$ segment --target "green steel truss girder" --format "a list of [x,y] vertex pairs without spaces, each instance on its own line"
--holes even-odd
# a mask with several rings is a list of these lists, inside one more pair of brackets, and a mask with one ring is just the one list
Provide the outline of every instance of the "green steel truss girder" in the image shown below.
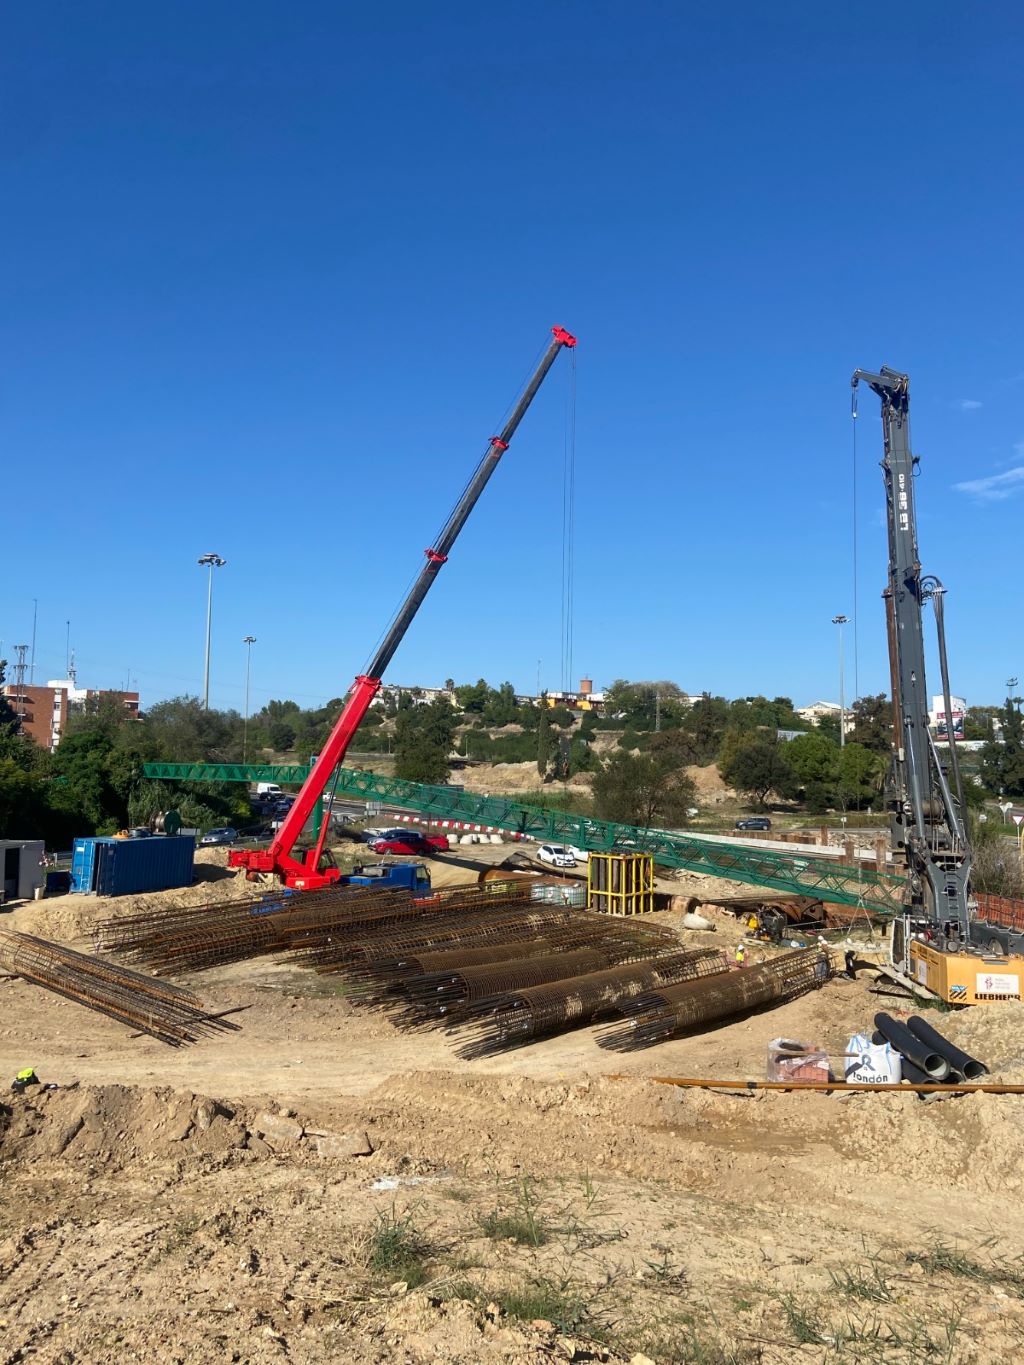
[[300,785],[305,781],[310,769],[306,764],[230,764],[150,762],[144,764],[144,777],[151,779],[182,782],[258,782],[262,781]]
[[[505,797],[479,795],[444,786],[430,786],[382,776],[369,771],[340,767],[336,794],[417,811],[435,820],[450,820],[572,844],[593,851],[647,852],[660,864],[883,913],[900,913],[902,880],[865,867],[851,867],[831,859],[711,840],[664,830],[638,828],[526,805]],[[302,765],[187,764],[146,763],[143,775],[169,781],[269,781],[302,783],[310,770]]]

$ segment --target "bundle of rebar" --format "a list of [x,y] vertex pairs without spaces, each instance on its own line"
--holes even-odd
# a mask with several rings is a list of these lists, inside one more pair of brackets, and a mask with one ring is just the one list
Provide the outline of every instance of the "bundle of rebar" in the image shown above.
[[466,908],[454,904],[433,915],[382,930],[354,933],[349,937],[316,942],[310,937],[289,956],[288,961],[314,967],[319,972],[368,972],[421,951],[487,947],[555,935],[560,945],[562,930],[570,930],[567,939],[585,926],[593,926],[593,935],[605,942],[620,942],[632,951],[636,944],[648,945],[651,951],[669,941],[676,941],[670,930],[661,926],[644,926],[644,932],[629,933],[629,927],[583,911],[532,902],[527,905],[517,904]]
[[414,919],[426,913],[405,891],[347,888],[339,892],[309,893],[308,897],[261,898],[251,902],[230,902],[167,912],[154,918],[106,920],[98,928],[97,939],[106,950],[119,952],[161,974],[185,971],[197,971],[283,950],[306,933],[319,941],[357,926],[392,925],[404,918]]
[[620,1004],[619,1009],[627,1017],[606,1027],[597,1040],[602,1047],[618,1051],[635,1050],[661,1042],[687,1029],[715,1022],[763,1005],[780,1003],[823,985],[833,973],[830,957],[824,950],[812,948],[788,953],[756,967],[742,968],[706,979],[691,980],[639,995]]
[[624,920],[530,898],[529,884],[513,882],[506,890],[454,888],[416,899],[408,891],[371,887],[338,887],[297,895],[276,890],[243,903],[236,900],[105,921],[99,926],[99,943],[162,975],[208,968],[261,955],[347,977],[353,1004],[386,1011],[398,1028],[466,1027],[459,1049],[464,1057],[481,1056],[596,1019],[616,1009],[628,1014],[627,1022],[601,1040],[605,1046],[644,1046],[690,1025],[800,992],[817,954],[792,954],[765,967],[730,973],[718,949],[683,950],[672,928],[645,920]]
[[161,933],[171,934],[187,926],[218,918],[244,909],[251,913],[270,913],[287,905],[296,894],[283,889],[245,901],[235,898],[219,901],[210,901],[191,906],[150,907],[143,913],[132,915],[122,915],[97,921],[93,929],[93,942],[95,951],[128,951],[136,944],[144,942]]
[[[474,888],[439,892],[419,901],[404,890],[379,890],[373,887],[338,887],[298,896],[274,894],[245,902],[229,901],[139,917],[121,917],[100,923],[96,941],[105,950],[118,952],[160,974],[202,970],[262,955],[283,953],[288,961],[326,971],[344,970],[352,963],[391,959],[414,950],[451,945],[477,945],[537,935],[540,930],[581,920],[601,920],[572,909],[527,901],[528,888],[516,884],[499,896]],[[668,930],[648,928],[638,936],[661,942]]]
[[449,1022],[469,1005],[518,988],[555,982],[564,983],[569,979],[605,969],[610,965],[610,954],[597,946],[516,960],[485,963],[411,978],[403,984],[404,1001],[394,1012],[393,1021],[398,1027],[410,1027],[429,1022]]
[[427,916],[418,916],[390,926],[355,926],[348,936],[323,937],[307,934],[300,941],[293,935],[287,960],[298,965],[314,966],[320,972],[346,971],[356,964],[387,960],[416,950],[454,944],[471,943],[482,944],[494,939],[504,940],[535,935],[543,925],[561,921],[565,913],[557,911],[549,915],[520,907],[508,908],[498,907],[484,918],[476,911],[452,907]]
[[235,1030],[239,1026],[206,1012],[198,998],[187,990],[27,934],[0,932],[0,963],[8,972],[174,1046],[195,1042],[208,1031]]
[[381,957],[370,953],[346,968],[353,981],[352,997],[372,1006],[403,990],[404,983],[411,978],[469,967],[539,957],[553,952],[592,945],[608,945],[619,957],[663,951],[665,946],[660,939],[651,940],[648,936],[621,930],[621,923],[603,918],[578,914],[563,923],[552,921],[535,928],[528,925],[523,935],[510,932],[500,940],[490,937],[477,946],[475,936],[462,936],[454,946],[449,944],[438,948],[416,948],[390,956]]
[[460,1057],[470,1060],[520,1046],[545,1035],[585,1025],[643,993],[683,981],[725,973],[730,969],[725,953],[712,947],[661,954],[653,958],[611,967],[567,980],[563,979],[495,995],[466,1009],[451,1027],[461,1041],[455,1050]]

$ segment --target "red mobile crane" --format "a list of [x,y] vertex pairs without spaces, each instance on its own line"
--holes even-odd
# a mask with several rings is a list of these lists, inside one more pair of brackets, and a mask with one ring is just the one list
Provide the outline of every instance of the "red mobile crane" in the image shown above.
[[446,522],[435,545],[425,551],[426,562],[364,674],[357,675],[344,708],[282,826],[267,850],[235,850],[229,856],[229,866],[246,869],[249,878],[268,873],[276,874],[288,887],[305,890],[319,889],[339,879],[340,873],[334,866],[320,867],[328,822],[324,821],[314,847],[307,850],[295,849],[296,842],[378,692],[385,671],[470,514],[562,347],[575,348],[576,338],[562,327],[554,327],[549,345],[499,435],[492,437],[471,481]]

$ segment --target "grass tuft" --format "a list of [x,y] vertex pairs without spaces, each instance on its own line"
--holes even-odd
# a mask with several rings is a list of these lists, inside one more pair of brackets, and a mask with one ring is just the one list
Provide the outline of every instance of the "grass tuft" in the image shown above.
[[1024,1258],[1016,1257],[1010,1260],[998,1256],[985,1263],[956,1246],[937,1242],[923,1252],[911,1251],[905,1254],[906,1263],[919,1265],[928,1275],[945,1274],[989,1287],[999,1287],[1010,1291],[1024,1299]]
[[847,1296],[875,1303],[892,1303],[895,1298],[894,1293],[878,1264],[873,1261],[865,1267],[858,1266],[829,1271],[829,1276],[835,1290]]
[[511,1208],[499,1206],[480,1217],[479,1222],[482,1232],[493,1240],[507,1240],[519,1245],[537,1248],[546,1244],[550,1239],[551,1230],[540,1209],[540,1203],[534,1180],[528,1176],[523,1176],[514,1183],[514,1200]]
[[399,1215],[393,1207],[378,1214],[366,1237],[365,1262],[367,1269],[380,1278],[405,1282],[411,1289],[423,1284],[427,1276],[427,1263],[434,1249],[416,1225],[412,1209]]
[[507,1317],[528,1322],[539,1319],[549,1321],[558,1333],[584,1335],[595,1341],[603,1341],[607,1328],[595,1318],[592,1311],[593,1295],[568,1279],[557,1282],[534,1278],[498,1292],[494,1296],[494,1301]]
[[793,1294],[780,1295],[779,1302],[789,1330],[795,1341],[801,1345],[830,1345],[829,1338],[820,1330],[818,1310],[805,1308]]

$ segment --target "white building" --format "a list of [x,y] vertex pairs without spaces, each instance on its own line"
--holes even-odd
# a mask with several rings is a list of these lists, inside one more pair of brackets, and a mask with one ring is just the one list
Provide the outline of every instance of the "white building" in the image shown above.
[[[816,728],[825,717],[839,719],[840,709],[839,704],[820,700],[807,706],[796,710],[796,714]],[[848,734],[853,729],[854,721],[852,712],[847,708],[843,720],[844,732]]]

